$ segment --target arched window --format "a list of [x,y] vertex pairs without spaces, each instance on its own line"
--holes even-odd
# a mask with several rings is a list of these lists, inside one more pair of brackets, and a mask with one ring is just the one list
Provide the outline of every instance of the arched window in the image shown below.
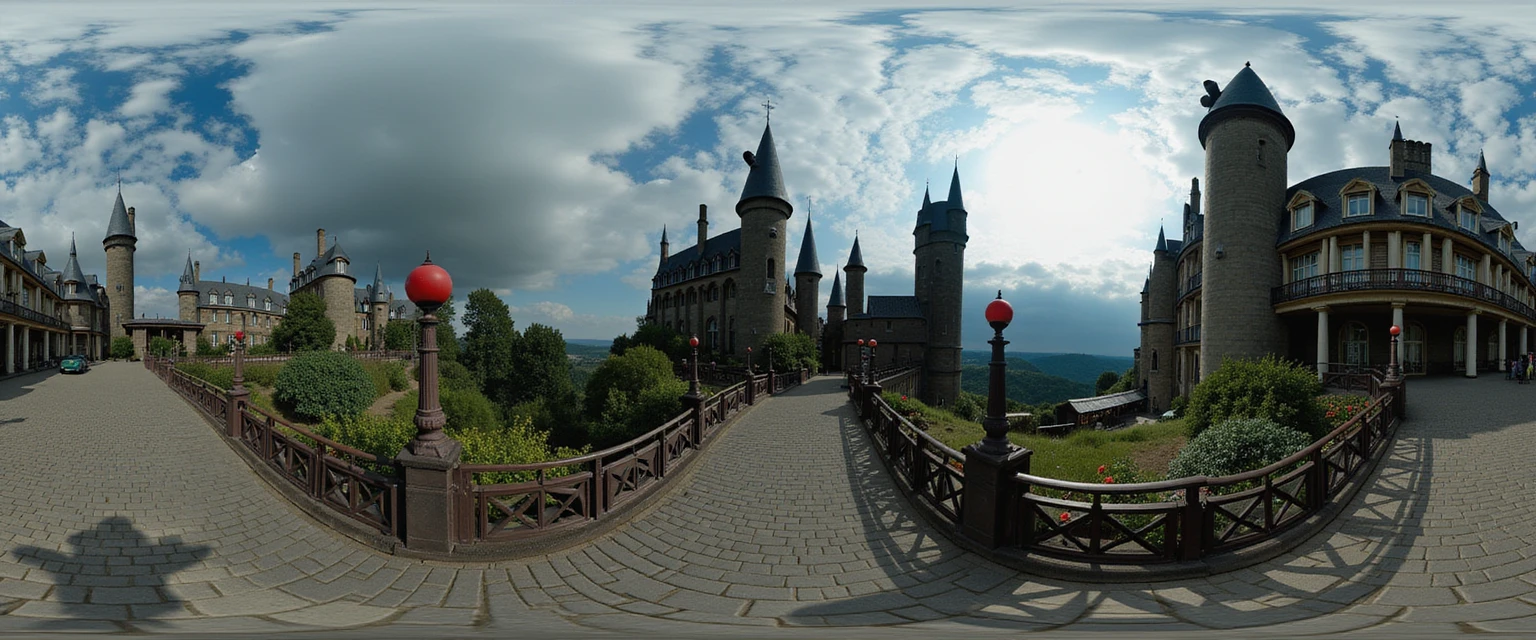
[[731,317],[728,321],[727,346],[727,352],[735,354],[736,333],[735,322],[735,318]]
[[713,316],[707,319],[706,328],[707,345],[709,350],[714,351],[719,349],[719,329],[717,321]]
[[1344,325],[1342,335],[1343,363],[1353,366],[1364,366],[1369,364],[1368,332],[1364,324],[1357,322],[1349,322]]
[[1464,371],[1466,362],[1467,352],[1467,336],[1465,327],[1457,327],[1454,332],[1453,337],[1453,367],[1458,371]]
[[1404,346],[1403,368],[1405,373],[1416,374],[1424,374],[1424,328],[1418,323],[1412,322],[1407,325],[1405,333]]

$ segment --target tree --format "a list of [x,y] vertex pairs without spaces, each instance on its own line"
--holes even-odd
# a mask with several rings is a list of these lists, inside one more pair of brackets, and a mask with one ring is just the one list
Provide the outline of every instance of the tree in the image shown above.
[[[600,419],[611,402],[633,402],[646,390],[677,379],[673,372],[672,362],[661,352],[649,346],[643,345],[629,348],[623,355],[610,357],[597,367],[587,385],[585,405],[589,419]],[[611,392],[622,398],[609,401]]]
[[690,349],[685,338],[676,330],[664,325],[644,322],[644,318],[638,318],[636,331],[630,335],[623,335],[616,337],[610,349],[610,354],[615,356],[622,355],[631,347],[643,345],[649,346],[663,352],[671,361],[676,362],[689,357]]
[[287,310],[273,330],[272,341],[280,348],[293,351],[329,350],[336,334],[334,323],[326,315],[326,302],[316,294],[309,292],[301,292],[290,297]]
[[511,407],[521,393],[514,383],[514,355],[519,337],[507,305],[488,289],[482,288],[469,293],[465,314],[466,331],[464,349],[459,359],[474,375],[485,395],[503,407]]
[[[461,349],[452,322],[457,313],[451,296],[434,314],[439,320],[436,331],[437,346],[439,350],[438,359],[443,362],[458,361]],[[419,309],[417,314],[418,320],[421,315]]]
[[200,335],[197,339],[195,347],[195,353],[199,356],[216,356],[227,355],[230,349],[229,344],[225,343],[218,345],[213,345],[208,338]]
[[149,353],[157,357],[165,357],[178,355],[180,348],[180,344],[173,340],[160,336],[156,336],[151,338],[147,346]]
[[1113,371],[1105,371],[1098,376],[1095,386],[1095,393],[1102,395],[1107,390],[1116,384],[1119,380],[1121,376]]
[[392,351],[411,350],[417,348],[417,324],[413,321],[401,319],[388,320],[384,334],[385,348]]
[[125,336],[120,336],[112,340],[110,347],[110,356],[114,359],[130,359],[134,357],[134,345],[131,337]]
[[560,331],[545,325],[535,323],[530,325],[523,331],[514,351],[512,374],[513,388],[513,404],[540,398],[559,403],[574,399],[574,388],[570,374],[570,360],[566,354],[566,344]]
[[819,365],[819,354],[815,343],[808,334],[798,333],[779,333],[768,336],[763,342],[765,352],[771,348],[773,368],[778,372],[796,371],[803,367],[807,368],[814,372]]

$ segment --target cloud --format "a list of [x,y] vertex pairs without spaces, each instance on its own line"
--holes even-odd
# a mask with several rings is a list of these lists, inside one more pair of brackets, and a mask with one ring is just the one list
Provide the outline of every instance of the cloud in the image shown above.
[[124,117],[137,117],[155,114],[170,109],[169,93],[178,87],[178,81],[171,79],[155,79],[138,83],[132,87],[129,99],[120,107],[119,112]]
[[137,285],[134,289],[134,304],[135,310],[141,317],[156,318],[179,318],[178,298],[175,292],[166,288]]
[[72,80],[77,70],[63,66],[44,71],[39,79],[24,93],[29,102],[39,106],[44,106],[54,102],[75,103],[80,102],[79,86]]

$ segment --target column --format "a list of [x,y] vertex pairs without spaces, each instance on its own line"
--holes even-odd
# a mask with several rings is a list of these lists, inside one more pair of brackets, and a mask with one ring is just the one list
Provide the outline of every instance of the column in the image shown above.
[[1498,345],[1498,371],[1506,371],[1506,359],[1508,354],[1506,336],[1507,320],[1501,318],[1499,322]]
[[1362,233],[1362,251],[1363,269],[1371,269],[1371,239],[1369,230]]
[[1329,237],[1329,256],[1330,272],[1336,272],[1340,271],[1342,267],[1339,253],[1338,240],[1337,236]]
[[1402,247],[1401,234],[1397,231],[1388,232],[1388,246],[1387,267],[1393,269],[1398,269],[1402,268],[1402,259],[1401,261]]
[[1432,270],[1432,262],[1433,238],[1431,233],[1424,233],[1421,248],[1421,261],[1420,268],[1427,271]]
[[1491,258],[1490,254],[1484,254],[1478,271],[1479,281],[1486,285],[1494,286]]
[[1313,310],[1317,312],[1317,347],[1316,354],[1319,377],[1328,372],[1329,336],[1329,324],[1327,307],[1318,307]]
[[1471,378],[1477,377],[1478,338],[1477,333],[1477,310],[1467,312],[1467,320],[1466,333],[1467,337],[1466,354],[1466,367],[1465,376]]
[[15,324],[7,324],[5,332],[5,353],[4,374],[15,374]]
[[30,328],[23,324],[21,335],[21,366],[23,370],[28,369],[30,362]]
[[1441,253],[1442,255],[1443,273],[1454,275],[1456,273],[1451,238],[1448,237],[1443,239]]
[[1528,353],[1528,342],[1527,340],[1529,327],[1523,325],[1518,329],[1519,333],[1519,355],[1522,357]]
[[51,357],[51,348],[54,338],[54,334],[44,330],[42,343],[43,349],[43,360],[49,360]]
[[1392,324],[1400,328],[1402,334],[1397,342],[1397,358],[1400,366],[1406,362],[1406,342],[1407,328],[1404,322],[1404,317],[1405,303],[1392,303]]
[[1320,257],[1320,274],[1328,274],[1333,272],[1332,265],[1332,254],[1330,241],[1325,239],[1321,244]]

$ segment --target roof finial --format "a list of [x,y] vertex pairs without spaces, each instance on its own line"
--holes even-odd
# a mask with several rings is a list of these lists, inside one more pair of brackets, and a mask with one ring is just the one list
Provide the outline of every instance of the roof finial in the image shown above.
[[765,120],[771,122],[771,110],[774,108],[771,104],[771,98],[760,105],[765,108]]
[[118,193],[120,196],[121,192],[121,174],[119,169],[117,179]]
[[1001,294],[1002,292],[1000,288],[998,291],[997,298],[995,299],[1001,299]]
[[1245,68],[1251,66],[1251,63],[1247,61],[1245,61]]

